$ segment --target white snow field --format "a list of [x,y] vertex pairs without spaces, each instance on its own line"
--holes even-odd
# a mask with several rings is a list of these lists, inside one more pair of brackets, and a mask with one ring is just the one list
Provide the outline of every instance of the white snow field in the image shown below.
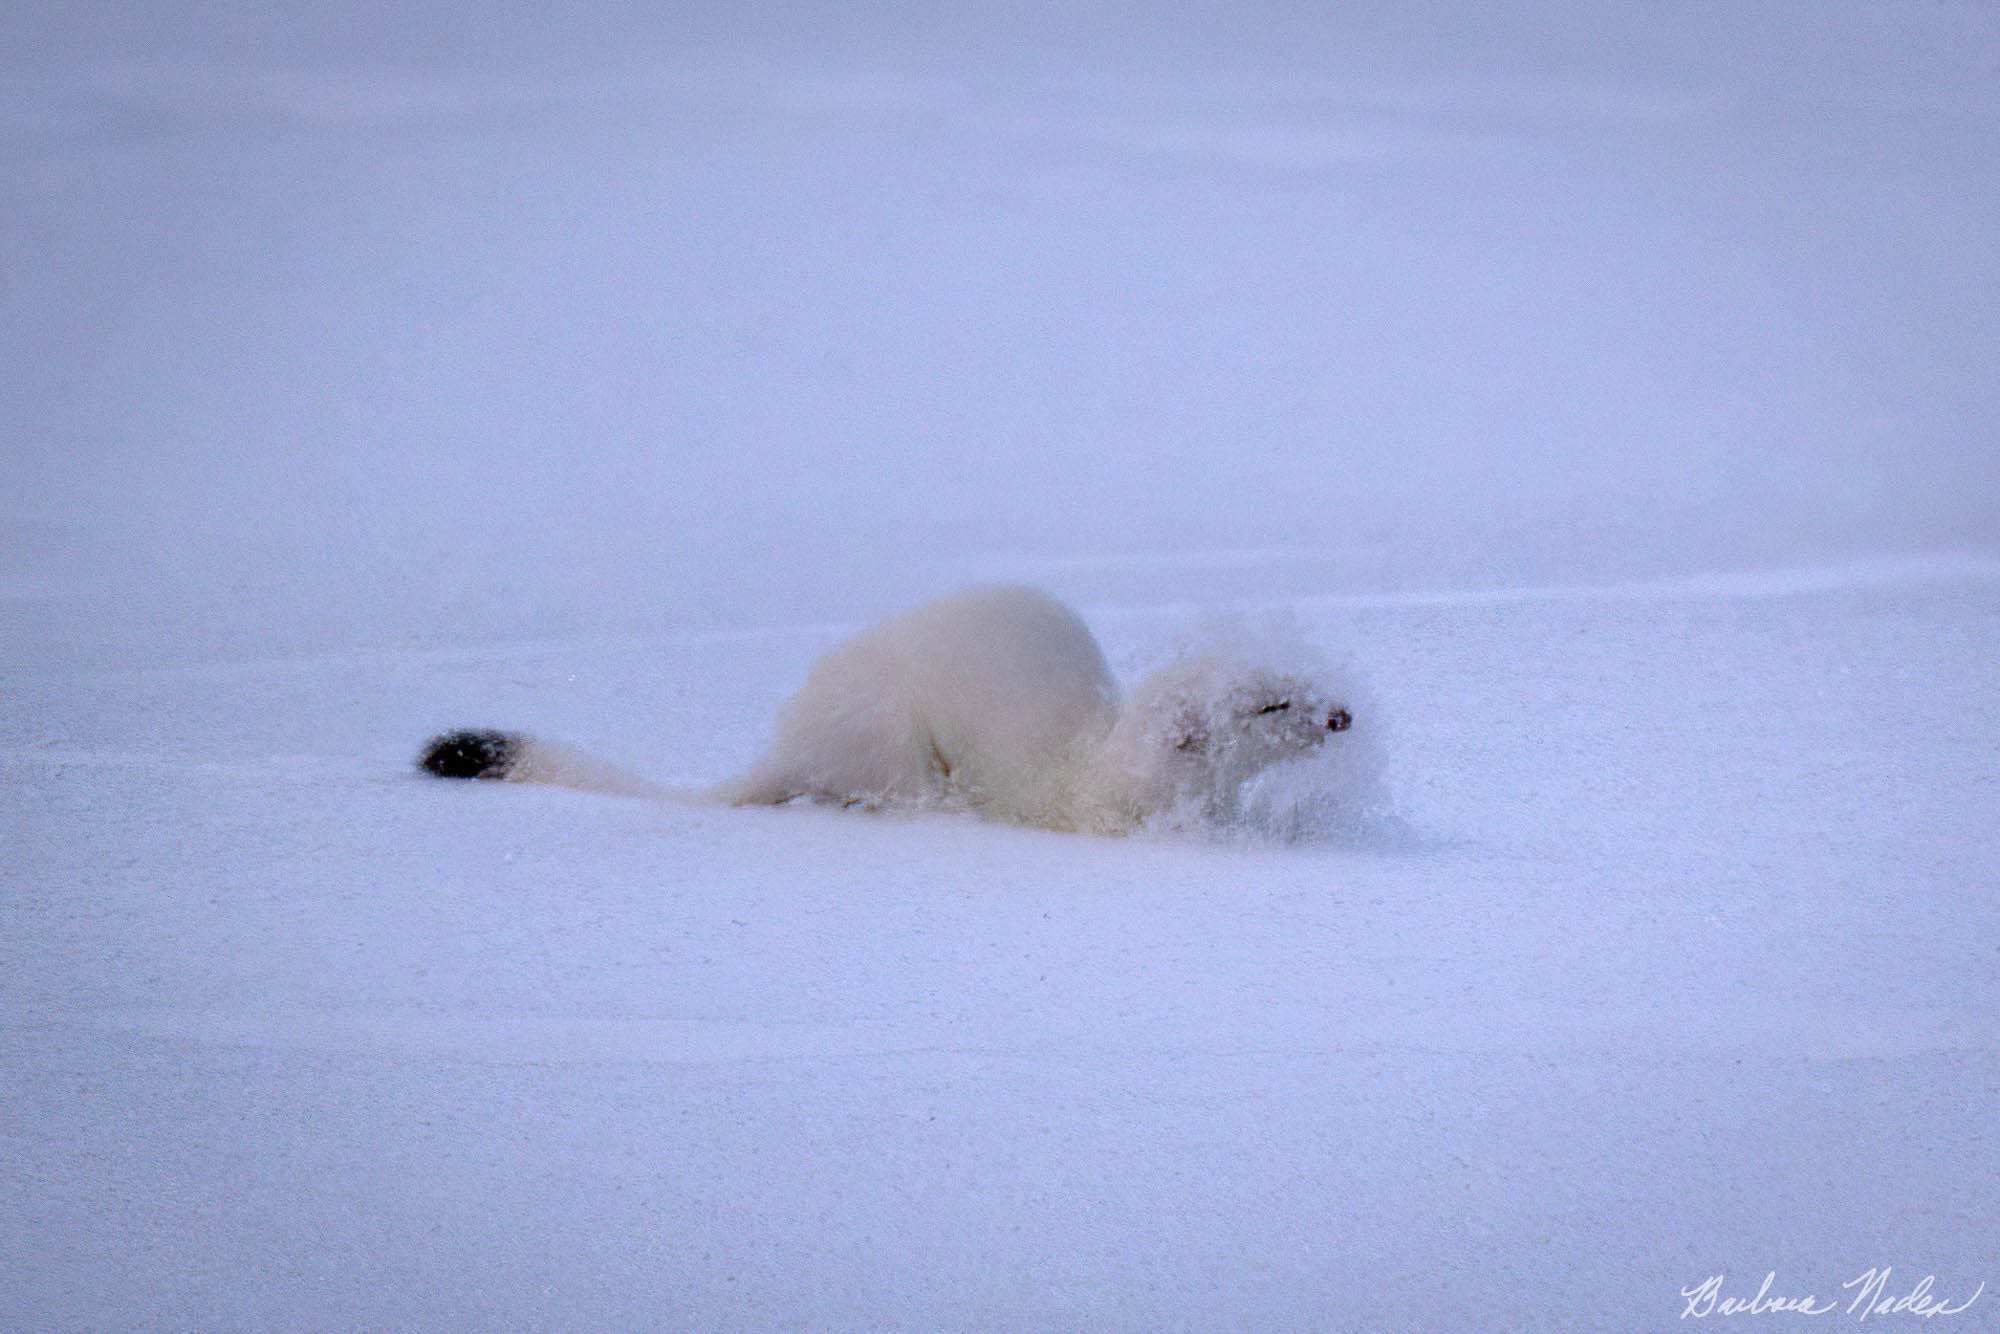
[[[1215,5],[314,6],[9,0],[0,14],[0,1320],[6,1330],[1652,1330],[1697,1326],[1733,1299],[1817,1297],[1823,1319],[1765,1309],[1757,1327],[2000,1329],[2000,11],[1982,3]],[[962,584],[1035,583],[1079,608],[1126,680],[1217,616],[1352,683],[1355,727],[1217,836],[1063,836],[942,815],[698,808],[416,774],[423,737],[454,724],[531,728],[665,781],[719,780],[750,761],[813,655],[870,620]]]

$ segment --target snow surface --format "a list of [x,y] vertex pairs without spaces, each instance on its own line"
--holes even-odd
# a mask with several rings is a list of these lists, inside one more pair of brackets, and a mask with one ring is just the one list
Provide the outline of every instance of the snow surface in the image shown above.
[[[2000,1323],[2000,416],[1992,364],[2000,333],[2000,21],[1990,4],[868,6],[389,8],[10,1],[0,29],[0,1325],[10,1329],[1639,1329],[1683,1327],[1681,1291],[1710,1275],[1828,1297],[1872,1265],[1980,1302],[1935,1329]],[[1033,581],[1078,606],[1128,678],[1214,614],[1273,623],[1366,685],[1349,766],[1303,779],[1309,838],[1087,839],[932,817],[696,809],[415,776],[415,746],[446,724],[526,726],[668,781],[719,779],[749,761],[813,654],[868,620],[965,582]]]

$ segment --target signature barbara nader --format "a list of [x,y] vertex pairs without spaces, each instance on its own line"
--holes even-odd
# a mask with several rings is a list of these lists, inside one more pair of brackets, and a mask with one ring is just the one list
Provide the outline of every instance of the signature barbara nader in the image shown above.
[[1891,1267],[1870,1268],[1840,1286],[1852,1296],[1842,1299],[1821,1299],[1815,1294],[1785,1295],[1772,1292],[1777,1281],[1775,1271],[1768,1272],[1753,1296],[1724,1295],[1725,1275],[1710,1275],[1697,1285],[1680,1290],[1686,1302],[1681,1319],[1717,1316],[1784,1314],[1819,1316],[1842,1311],[1860,1321],[1873,1316],[1906,1315],[1924,1317],[1959,1314],[1973,1305],[1984,1292],[1984,1280],[1965,1300],[1954,1303],[1949,1297],[1934,1295],[1935,1275],[1928,1275],[1909,1287],[1890,1287]]

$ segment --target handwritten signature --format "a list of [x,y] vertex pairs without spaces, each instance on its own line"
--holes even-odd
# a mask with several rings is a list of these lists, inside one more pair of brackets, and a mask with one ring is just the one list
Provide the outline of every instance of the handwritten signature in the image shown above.
[[[1905,1315],[1924,1317],[1959,1314],[1970,1307],[1984,1294],[1984,1282],[1961,1302],[1953,1306],[1947,1297],[1933,1295],[1936,1277],[1928,1274],[1905,1292],[1898,1293],[1889,1289],[1891,1267],[1871,1268],[1840,1286],[1854,1295],[1845,1302],[1845,1312],[1861,1322],[1872,1316]],[[1712,1316],[1791,1314],[1821,1316],[1843,1309],[1840,1299],[1821,1300],[1815,1293],[1790,1296],[1772,1294],[1777,1274],[1768,1271],[1754,1297],[1724,1296],[1724,1274],[1710,1275],[1699,1284],[1680,1290],[1686,1304],[1680,1318],[1706,1318]]]

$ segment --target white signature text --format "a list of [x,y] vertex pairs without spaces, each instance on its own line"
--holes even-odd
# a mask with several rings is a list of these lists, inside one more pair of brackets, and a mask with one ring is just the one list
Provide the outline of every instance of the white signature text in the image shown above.
[[1822,1299],[1815,1294],[1784,1295],[1773,1292],[1777,1281],[1775,1271],[1768,1272],[1753,1296],[1724,1295],[1725,1274],[1712,1274],[1696,1285],[1680,1290],[1685,1303],[1681,1319],[1718,1316],[1785,1314],[1820,1316],[1842,1310],[1860,1322],[1874,1316],[1905,1315],[1924,1317],[1959,1314],[1973,1305],[1984,1292],[1984,1281],[1963,1301],[1954,1304],[1947,1296],[1934,1295],[1935,1275],[1927,1275],[1906,1290],[1890,1288],[1891,1267],[1870,1268],[1840,1286],[1852,1295],[1847,1299]]

